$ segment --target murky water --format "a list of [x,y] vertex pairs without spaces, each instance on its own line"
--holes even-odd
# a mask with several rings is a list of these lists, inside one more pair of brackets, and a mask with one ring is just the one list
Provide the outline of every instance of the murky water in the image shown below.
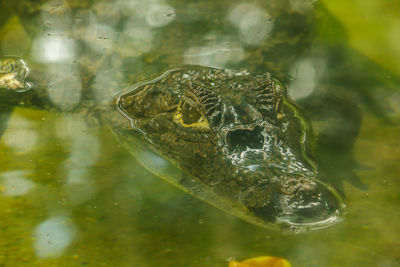
[[[317,1],[190,1],[176,0],[126,1],[44,1],[21,1],[17,3],[0,3],[0,55],[21,56],[32,69],[33,87],[47,92],[52,109],[17,107],[11,114],[2,108],[1,125],[6,124],[0,144],[0,266],[227,266],[230,260],[266,255],[285,257],[295,266],[368,266],[391,267],[400,266],[400,164],[400,125],[400,83],[398,66],[389,60],[400,55],[393,45],[396,41],[394,27],[388,27],[387,36],[377,43],[384,28],[372,29],[368,36],[357,30],[357,19],[350,20],[340,12],[350,5],[360,11],[354,17],[368,14],[368,23],[378,23],[382,17],[371,15],[372,10],[383,7],[363,5],[361,1],[329,3]],[[184,64],[198,64],[206,66],[248,69],[253,72],[270,72],[288,85],[289,95],[299,104],[310,119],[317,136],[316,159],[328,182],[343,194],[347,207],[347,212],[342,222],[327,229],[296,235],[289,235],[249,224],[204,203],[166,183],[146,170],[116,141],[105,125],[101,125],[87,107],[107,103],[115,93],[136,82],[153,77],[166,70]],[[399,24],[399,18],[387,15],[384,26]],[[8,99],[2,92],[1,108]]]

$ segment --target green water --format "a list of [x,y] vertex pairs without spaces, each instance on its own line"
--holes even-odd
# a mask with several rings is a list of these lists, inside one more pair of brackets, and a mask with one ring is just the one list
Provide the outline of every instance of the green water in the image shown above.
[[[25,1],[0,8],[0,55],[21,56],[32,69],[45,70],[51,99],[59,111],[16,108],[9,119],[0,144],[0,266],[227,266],[231,259],[241,260],[264,255],[284,257],[295,267],[371,266],[386,267],[400,267],[400,137],[400,119],[399,69],[389,60],[399,56],[393,46],[393,29],[387,32],[386,39],[380,38],[386,28],[370,28],[370,34],[363,35],[356,18],[367,14],[370,22],[378,24],[381,17],[355,11],[353,21],[340,11],[357,7],[364,12],[373,12],[377,6],[365,6],[359,1],[337,1],[337,5],[311,1],[217,1],[120,1],[108,5],[100,1],[77,2],[50,1],[31,17],[27,12],[36,8]],[[135,82],[153,77],[162,71],[184,64],[198,64],[217,67],[246,68],[254,72],[271,72],[289,86],[289,93],[309,117],[317,136],[316,160],[326,175],[326,180],[343,194],[347,208],[343,221],[329,228],[296,235],[289,235],[249,224],[206,204],[179,190],[153,175],[137,162],[115,139],[105,125],[97,125],[85,113],[69,111],[79,105],[79,99],[91,99],[98,104],[108,101],[114,93]],[[384,25],[397,25],[399,17],[387,15]],[[93,86],[95,94],[86,93],[86,85]]]

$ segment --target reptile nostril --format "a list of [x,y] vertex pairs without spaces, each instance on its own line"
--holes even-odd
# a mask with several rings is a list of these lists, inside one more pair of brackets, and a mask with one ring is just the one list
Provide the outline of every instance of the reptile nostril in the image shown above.
[[262,134],[262,128],[259,126],[257,126],[252,129],[237,129],[227,132],[226,137],[226,142],[229,147],[232,151],[243,151],[248,148],[253,149],[263,149],[264,137]]

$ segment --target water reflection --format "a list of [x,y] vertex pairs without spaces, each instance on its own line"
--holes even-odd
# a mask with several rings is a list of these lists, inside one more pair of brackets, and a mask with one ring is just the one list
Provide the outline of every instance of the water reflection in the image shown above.
[[218,67],[222,68],[226,67],[230,63],[238,63],[244,59],[244,49],[238,44],[230,42],[220,42],[222,43],[212,44],[207,46],[201,47],[191,47],[183,54],[185,64],[190,64],[206,66]]
[[175,13],[175,9],[172,7],[168,5],[155,3],[156,4],[152,5],[147,9],[146,14],[146,21],[149,26],[154,27],[161,27],[166,25],[173,21],[176,15]]
[[64,63],[66,64],[54,64],[48,65],[47,77],[50,81],[45,85],[47,86],[48,96],[53,105],[57,107],[61,110],[66,111],[74,109],[79,103],[81,99],[82,89],[82,82],[76,65],[74,64]]
[[138,26],[135,21],[130,20],[125,24],[123,32],[119,37],[118,42],[118,51],[127,56],[136,57],[143,55],[143,53],[149,52],[154,46],[154,34],[151,28],[147,26]]
[[274,25],[273,20],[272,22],[271,17],[266,10],[260,8],[252,4],[243,3],[233,8],[228,15],[228,19],[239,31],[241,38],[241,40],[248,44],[253,45],[258,45],[265,41],[269,37]]
[[16,115],[11,117],[8,124],[8,128],[2,137],[2,141],[8,146],[12,148],[17,152],[21,154],[31,152],[36,146],[38,140],[38,136],[36,131],[34,128],[34,123],[20,116]]
[[400,92],[394,92],[389,96],[384,97],[387,99],[389,103],[388,103],[392,113],[393,113],[393,117],[397,118],[398,120],[400,117]]
[[75,49],[76,51],[75,41],[71,40],[64,36],[46,35],[37,37],[33,42],[32,48],[33,52],[33,57],[35,61],[42,62],[58,62],[62,63],[63,62],[72,61],[75,57]]
[[76,234],[76,230],[74,225],[67,216],[52,216],[41,223],[37,226],[34,232],[34,245],[35,251],[37,256],[41,258],[48,258],[57,257],[63,254],[65,250],[71,243],[74,239]]
[[63,0],[55,0],[45,3],[41,8],[41,14],[40,14],[42,22],[46,27],[49,34],[62,34],[66,32],[71,27],[72,23],[72,12],[67,2]]
[[[343,223],[334,229],[298,237],[288,237],[243,223],[183,194],[151,176],[121,151],[107,154],[118,146],[114,140],[99,137],[86,125],[90,118],[83,113],[67,117],[51,111],[52,116],[58,116],[56,124],[39,129],[40,117],[31,118],[12,115],[2,139],[2,173],[0,179],[1,210],[0,265],[20,266],[36,264],[38,257],[49,259],[40,263],[57,266],[71,266],[88,265],[131,266],[135,259],[141,259],[140,266],[226,266],[228,257],[247,258],[254,255],[272,254],[289,257],[295,266],[368,266],[391,267],[398,266],[399,245],[398,208],[398,163],[399,157],[398,126],[385,126],[367,112],[356,145],[357,160],[363,165],[372,167],[357,172],[370,186],[368,193],[345,183],[343,187],[351,204],[349,214]],[[120,81],[132,83],[183,63],[221,67],[248,68],[258,72],[269,71],[294,77],[289,84],[289,95],[298,100],[313,97],[324,75],[343,70],[342,59],[333,54],[336,65],[332,66],[332,59],[311,57],[303,47],[309,45],[305,32],[315,25],[304,25],[312,16],[313,9],[330,1],[289,0],[283,10],[275,9],[282,1],[234,4],[230,1],[177,1],[145,0],[85,1],[51,1],[39,8],[38,1],[24,1],[15,5],[30,11],[17,11],[5,30],[0,30],[0,48],[3,55],[23,55],[28,63],[40,63],[40,70],[46,73],[45,89],[53,105],[64,111],[73,110],[88,94],[97,103],[108,103],[112,96],[126,85]],[[371,91],[391,117],[400,118],[400,98],[396,76],[385,76],[368,68],[359,71],[352,69],[359,61],[351,60],[342,91],[350,92],[368,87],[361,79],[371,74],[391,81],[394,90],[388,91],[387,84],[379,83]],[[348,128],[355,110],[346,108],[344,114],[336,114],[335,110],[308,110],[318,117],[313,124],[315,130],[325,129],[331,140],[337,140],[337,131],[350,143],[354,135]],[[376,28],[392,49],[389,53],[379,44],[376,50],[381,62],[398,56],[398,25],[394,24],[381,32],[381,27]],[[335,166],[336,161],[330,152],[326,163],[339,182],[343,179],[343,169]],[[152,155],[144,155],[160,173],[166,169],[166,162]],[[81,260],[75,262],[65,251],[75,248]],[[51,141],[41,137],[54,129],[57,136]],[[342,31],[340,27],[328,23],[329,32]],[[369,38],[356,38],[364,45],[370,47]],[[356,108],[359,104],[348,98],[348,106]],[[340,150],[338,158],[350,162]],[[1,8],[1,20],[8,16]],[[10,3],[14,1],[1,1],[0,6]],[[72,215],[54,215],[66,211]],[[39,16],[29,13],[39,9]],[[373,23],[388,21],[371,19]],[[346,42],[340,49],[348,49]],[[87,93],[88,86],[95,91]],[[339,6],[334,0],[330,5]]]
[[290,7],[294,10],[300,13],[306,13],[310,11],[318,0],[289,0]]
[[293,78],[289,86],[288,91],[289,94],[292,99],[297,100],[309,96],[315,89],[318,84],[320,78],[323,74],[325,68],[325,64],[321,59],[309,58],[303,58],[294,63],[290,71],[290,73]]
[[105,25],[116,26],[118,23],[121,17],[121,8],[119,4],[118,3],[110,2],[105,2],[99,1],[101,2],[96,3],[91,7],[90,11],[91,11],[89,19],[90,23],[91,24],[95,24],[99,23]]
[[114,30],[111,26],[104,24],[96,23],[91,23],[85,28],[85,32],[83,36],[83,39],[90,48],[99,53],[104,53],[111,49],[116,38],[116,34]]
[[10,171],[1,173],[0,177],[1,189],[0,191],[3,196],[11,197],[24,195],[28,193],[35,185],[35,183],[30,180],[26,178],[25,177],[30,173],[27,171],[19,170],[17,171]]
[[66,181],[64,187],[68,199],[71,205],[76,205],[81,204],[93,198],[96,192],[96,183],[94,182],[90,172],[92,165],[96,163],[99,157],[100,149],[100,144],[96,136],[89,133],[86,122],[82,117],[72,115],[61,118],[56,122],[58,136],[62,138],[69,151],[69,156],[64,162],[61,167],[61,173],[66,173]]

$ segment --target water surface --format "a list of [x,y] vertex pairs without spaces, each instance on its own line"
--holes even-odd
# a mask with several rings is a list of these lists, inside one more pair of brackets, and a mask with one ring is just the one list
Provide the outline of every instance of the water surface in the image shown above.
[[[369,21],[378,25],[381,17],[372,10],[389,7],[364,5],[361,1],[326,3],[319,1],[188,1],[178,0],[124,1],[43,1],[42,7],[25,0],[18,4],[1,4],[0,55],[21,56],[34,71],[39,71],[45,77],[35,85],[46,89],[56,109],[44,110],[16,108],[9,119],[0,144],[0,266],[227,266],[230,260],[269,255],[287,258],[295,267],[356,266],[400,267],[400,164],[400,125],[400,86],[397,66],[384,58],[399,57],[392,43],[396,41],[393,26],[400,22],[397,16],[388,16],[385,21],[386,28],[371,29],[371,33],[363,35],[357,20],[348,19],[341,11],[353,8],[360,11],[353,16],[368,14]],[[298,235],[289,235],[249,224],[210,206],[177,189],[151,174],[120,146],[105,125],[100,125],[84,112],[72,112],[84,100],[91,99],[97,106],[106,103],[116,93],[135,82],[154,77],[161,72],[185,64],[191,64],[238,69],[245,68],[258,73],[270,72],[288,86],[289,94],[304,110],[317,135],[316,160],[326,175],[325,179],[343,194],[348,209],[342,222],[330,228]]]

